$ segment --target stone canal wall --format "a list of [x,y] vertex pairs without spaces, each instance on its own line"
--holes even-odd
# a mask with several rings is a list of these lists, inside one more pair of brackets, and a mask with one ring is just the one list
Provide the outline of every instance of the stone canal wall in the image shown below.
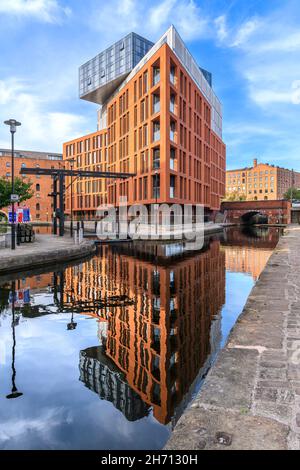
[[300,226],[290,226],[286,233],[280,240],[259,279],[253,288],[242,313],[232,331],[225,347],[220,353],[216,362],[210,371],[200,392],[178,422],[165,449],[174,449],[300,449]]
[[91,241],[84,241],[80,244],[75,244],[72,238],[66,236],[62,238],[51,235],[37,235],[35,243],[28,243],[17,246],[15,252],[8,248],[0,248],[0,275],[12,272],[21,271],[61,262],[82,258],[92,254],[96,251],[96,245]]

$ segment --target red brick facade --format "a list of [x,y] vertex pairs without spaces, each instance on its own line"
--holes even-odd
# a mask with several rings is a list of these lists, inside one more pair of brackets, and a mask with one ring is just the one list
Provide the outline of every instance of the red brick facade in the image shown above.
[[[32,198],[21,203],[19,207],[30,207],[31,221],[51,222],[52,214],[52,198],[47,195],[53,191],[52,179],[48,176],[36,175],[30,175],[23,178],[26,181],[31,181],[34,194]],[[20,177],[20,171],[22,167],[33,168],[45,168],[50,169],[59,167],[61,158],[60,154],[49,154],[37,152],[27,152],[17,151],[15,159],[15,177]],[[11,178],[11,156],[7,150],[0,150],[0,177],[3,177],[10,181]],[[0,212],[8,213],[9,208],[2,208]]]
[[243,216],[249,213],[259,213],[268,217],[268,223],[273,224],[281,223],[288,224],[291,222],[291,205],[290,201],[284,200],[272,200],[270,201],[248,201],[226,202],[222,202],[221,209],[225,215],[227,223],[239,223],[243,222]]

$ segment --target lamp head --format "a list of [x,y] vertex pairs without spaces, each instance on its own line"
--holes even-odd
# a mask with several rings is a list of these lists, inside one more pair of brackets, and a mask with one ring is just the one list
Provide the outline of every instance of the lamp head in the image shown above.
[[77,323],[76,323],[72,321],[73,322],[68,323],[67,325],[67,329],[68,331],[75,330],[77,326]]
[[15,119],[12,119],[4,121],[4,125],[5,124],[10,126],[10,131],[11,133],[15,133],[16,131],[16,127],[21,126],[21,123],[15,120]]
[[23,393],[16,391],[18,390],[13,390],[12,393],[6,396],[7,399],[15,399],[20,397],[24,394]]

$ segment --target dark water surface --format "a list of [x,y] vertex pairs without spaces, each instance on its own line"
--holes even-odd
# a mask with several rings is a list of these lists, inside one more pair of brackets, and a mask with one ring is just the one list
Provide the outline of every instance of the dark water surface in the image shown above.
[[100,247],[96,257],[76,265],[57,266],[50,272],[33,272],[0,279],[0,449],[159,449],[163,447],[174,425],[201,385],[219,350],[223,347],[229,333],[245,303],[250,291],[277,243],[279,236],[279,229],[253,229],[227,229],[222,237],[216,236],[210,238],[201,252],[187,252],[181,243],[159,245],[136,242]]

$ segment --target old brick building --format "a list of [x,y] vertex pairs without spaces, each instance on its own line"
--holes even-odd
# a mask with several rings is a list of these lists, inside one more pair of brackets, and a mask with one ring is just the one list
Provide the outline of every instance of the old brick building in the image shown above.
[[299,188],[300,186],[300,173],[295,171],[264,163],[258,163],[256,158],[254,159],[252,167],[247,167],[239,169],[226,171],[226,195],[229,200],[231,196],[238,198],[240,197],[246,200],[278,200],[283,198],[288,189],[292,187]]
[[[50,222],[52,217],[52,198],[47,195],[53,190],[51,177],[39,175],[28,175],[30,176],[22,177],[24,180],[31,181],[34,194],[32,198],[27,201],[21,203],[19,207],[30,207],[31,221],[37,221]],[[40,152],[17,150],[15,153],[15,177],[21,177],[20,172],[21,168],[45,168],[49,169],[53,168],[57,168],[61,165],[62,155],[57,153],[52,153]],[[0,176],[11,180],[11,151],[8,149],[0,149]],[[2,208],[0,212],[8,213],[9,208]]]

